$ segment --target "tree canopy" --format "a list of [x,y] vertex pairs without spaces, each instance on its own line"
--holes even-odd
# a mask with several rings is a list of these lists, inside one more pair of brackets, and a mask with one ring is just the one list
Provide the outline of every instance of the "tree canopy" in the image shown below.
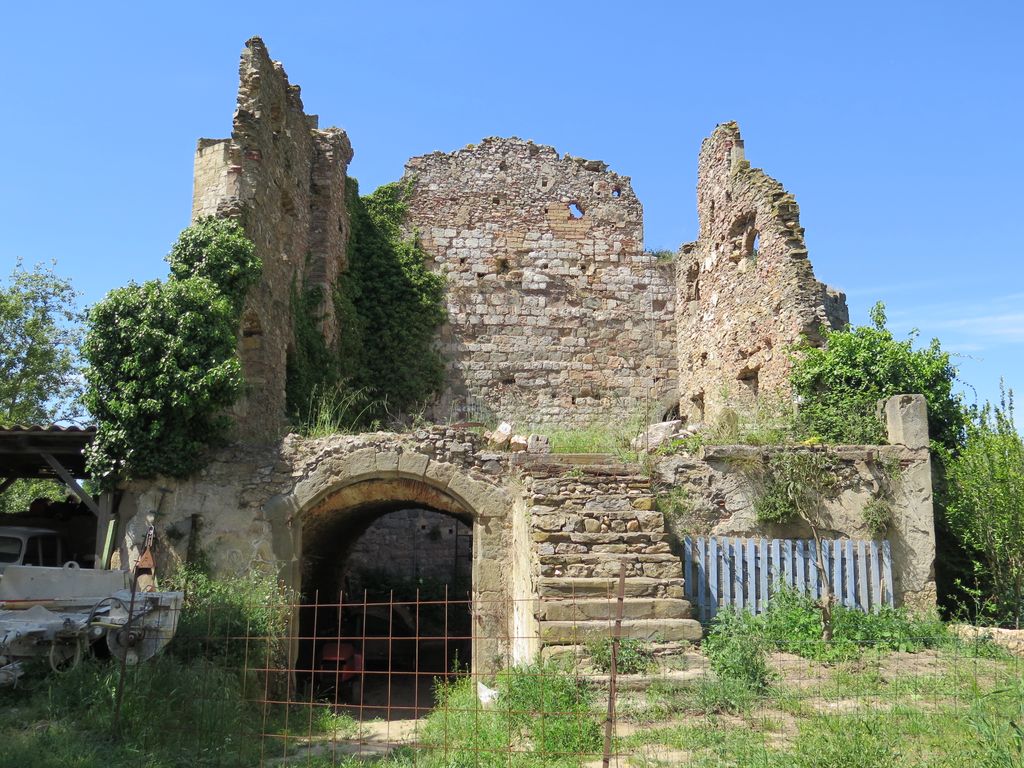
[[799,419],[804,430],[830,441],[852,443],[878,443],[884,441],[884,431],[876,412],[876,401],[898,394],[909,393],[924,394],[928,407],[929,430],[933,441],[954,452],[963,444],[965,419],[960,396],[952,391],[957,373],[949,354],[943,351],[936,338],[926,347],[915,348],[916,331],[904,340],[896,339],[887,327],[884,305],[878,302],[871,312],[872,325],[825,331],[825,347],[800,346],[796,351],[791,378],[795,391],[801,398]]
[[1011,391],[998,406],[988,404],[974,411],[968,425],[968,438],[961,452],[947,465],[950,490],[946,513],[950,527],[962,541],[977,552],[980,559],[976,561],[979,581],[988,593],[982,596],[986,606],[999,621],[1019,625],[1024,618],[1024,444],[1015,424]]
[[19,261],[5,286],[0,283],[0,423],[45,423],[73,419],[81,414],[79,401],[80,387],[77,364],[77,348],[81,315],[77,308],[77,294],[69,281],[42,264],[26,271]]
[[237,352],[237,332],[245,291],[259,275],[260,263],[237,221],[203,219],[182,232],[169,257],[172,275],[165,281],[151,281],[141,285],[133,283],[113,291],[90,310],[83,353],[87,361],[85,403],[98,421],[98,434],[90,449],[89,466],[94,477],[108,481],[118,476],[145,477],[161,474],[184,477],[205,463],[205,449],[223,441],[231,424],[227,411],[240,394],[243,383]]

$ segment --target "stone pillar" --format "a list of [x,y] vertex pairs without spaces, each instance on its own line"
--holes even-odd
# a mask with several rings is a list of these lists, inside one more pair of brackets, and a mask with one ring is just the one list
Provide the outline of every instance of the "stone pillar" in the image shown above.
[[926,400],[922,394],[901,394],[891,397],[880,404],[884,413],[889,444],[904,445],[910,449],[928,448],[930,444],[929,438]]

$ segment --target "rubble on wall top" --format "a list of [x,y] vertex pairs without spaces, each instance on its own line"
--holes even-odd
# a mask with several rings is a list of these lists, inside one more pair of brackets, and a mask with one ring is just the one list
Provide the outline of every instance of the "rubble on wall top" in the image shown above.
[[462,148],[449,152],[438,150],[408,159],[406,169],[416,168],[428,159],[436,160],[481,154],[497,155],[502,154],[502,150],[509,153],[525,150],[530,157],[536,157],[574,165],[585,171],[608,174],[624,182],[629,182],[630,177],[621,175],[610,169],[606,162],[573,156],[567,153],[560,155],[557,149],[549,145],[541,144],[515,136],[509,137],[490,136],[483,138],[479,144],[469,144]]

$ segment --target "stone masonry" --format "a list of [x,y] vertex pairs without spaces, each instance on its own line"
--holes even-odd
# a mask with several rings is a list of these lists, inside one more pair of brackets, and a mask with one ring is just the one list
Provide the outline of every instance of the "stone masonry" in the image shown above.
[[700,226],[698,241],[681,247],[678,269],[679,289],[677,309],[680,407],[692,421],[711,421],[727,406],[750,408],[760,399],[788,400],[789,348],[803,340],[819,345],[821,326],[841,328],[849,321],[844,295],[816,281],[810,264],[795,199],[779,183],[745,160],[743,141],[735,122],[719,125],[701,148],[698,164],[697,200]]
[[[240,355],[248,391],[233,411],[239,439],[273,441],[281,436],[285,413],[285,377],[288,349],[293,343],[291,304],[294,292],[320,289],[325,300],[345,268],[349,224],[345,201],[346,171],[353,152],[344,132],[334,128],[318,130],[317,116],[304,114],[299,86],[290,84],[281,63],[272,62],[261,39],[248,40],[240,62],[240,83],[231,139],[200,139],[195,158],[193,218],[213,215],[239,218],[263,263],[263,277],[247,296],[241,325]],[[339,333],[331,300],[322,301],[322,330],[329,343]]]
[[[681,532],[762,535],[752,512],[755,489],[739,471],[749,447],[719,447],[694,455],[651,456],[645,469],[603,457],[548,456],[498,451],[465,428],[436,425],[399,434],[336,435],[313,440],[284,434],[286,362],[293,342],[292,303],[296,293],[319,289],[325,299],[345,276],[349,221],[344,200],[351,147],[342,130],[319,130],[282,68],[255,37],[242,54],[238,103],[230,140],[199,140],[192,214],[238,217],[263,260],[263,277],[246,299],[239,341],[247,392],[235,409],[236,439],[192,477],[128,483],[118,510],[121,563],[132,563],[151,519],[156,523],[162,569],[201,552],[218,573],[273,572],[300,594],[315,589],[319,573],[342,572],[350,546],[374,521],[399,510],[422,510],[463,521],[472,534],[473,665],[479,671],[532,660],[543,647],[570,651],[611,630],[612,588],[623,564],[626,572],[626,635],[678,643],[701,636],[683,595],[682,566],[672,537]],[[407,224],[446,279],[448,320],[438,341],[447,361],[447,379],[433,412],[437,422],[499,418],[569,427],[618,421],[644,410],[656,420],[677,407],[691,421],[711,419],[724,408],[789,397],[787,348],[803,338],[819,344],[821,326],[839,327],[848,321],[844,297],[814,279],[795,201],[777,182],[747,163],[736,123],[721,124],[701,148],[698,171],[699,238],[666,263],[643,249],[642,210],[628,180],[597,161],[577,159],[520,139],[490,139],[450,154],[435,153],[409,160],[404,178],[412,186]],[[862,507],[878,490],[880,458],[902,467],[891,526],[898,600],[922,608],[934,602],[934,533],[926,420],[921,396],[904,395],[884,407],[892,446],[828,447],[843,465],[842,488],[828,506],[830,534],[864,538]],[[657,506],[666,490],[689,499],[686,531]],[[328,344],[346,332],[324,300],[320,327]]]
[[548,422],[576,425],[634,415],[640,410],[658,411],[664,400],[674,404],[675,366],[673,351],[674,269],[643,250],[642,209],[628,178],[610,171],[603,162],[561,155],[554,149],[518,139],[489,138],[451,154],[435,153],[409,160],[404,178],[413,184],[408,222],[447,281],[448,320],[440,340],[447,363],[447,381],[435,412],[440,418],[507,418],[524,424]]

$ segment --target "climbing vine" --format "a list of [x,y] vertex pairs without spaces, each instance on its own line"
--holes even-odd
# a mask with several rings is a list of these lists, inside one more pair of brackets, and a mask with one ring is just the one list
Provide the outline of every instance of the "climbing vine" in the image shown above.
[[110,484],[118,477],[185,476],[202,466],[206,449],[224,440],[231,422],[225,411],[239,396],[243,381],[236,348],[240,313],[246,290],[258,278],[261,267],[253,246],[236,221],[207,218],[183,231],[168,257],[172,272],[167,280],[128,285],[111,292],[88,312],[88,329],[82,352],[87,362],[85,404],[98,422],[98,433],[88,455],[90,473]]
[[404,237],[402,227],[411,186],[408,181],[384,185],[371,194],[360,198],[355,179],[347,184],[350,227],[348,266],[331,298],[340,329],[338,343],[330,349],[317,329],[322,297],[318,292],[292,292],[295,317],[295,348],[288,361],[288,407],[303,424],[318,405],[318,394],[341,399],[356,391],[372,405],[358,410],[360,424],[346,425],[357,429],[418,408],[439,390],[443,377],[443,362],[435,343],[437,330],[445,318],[443,277],[426,267],[427,255],[416,236]]

